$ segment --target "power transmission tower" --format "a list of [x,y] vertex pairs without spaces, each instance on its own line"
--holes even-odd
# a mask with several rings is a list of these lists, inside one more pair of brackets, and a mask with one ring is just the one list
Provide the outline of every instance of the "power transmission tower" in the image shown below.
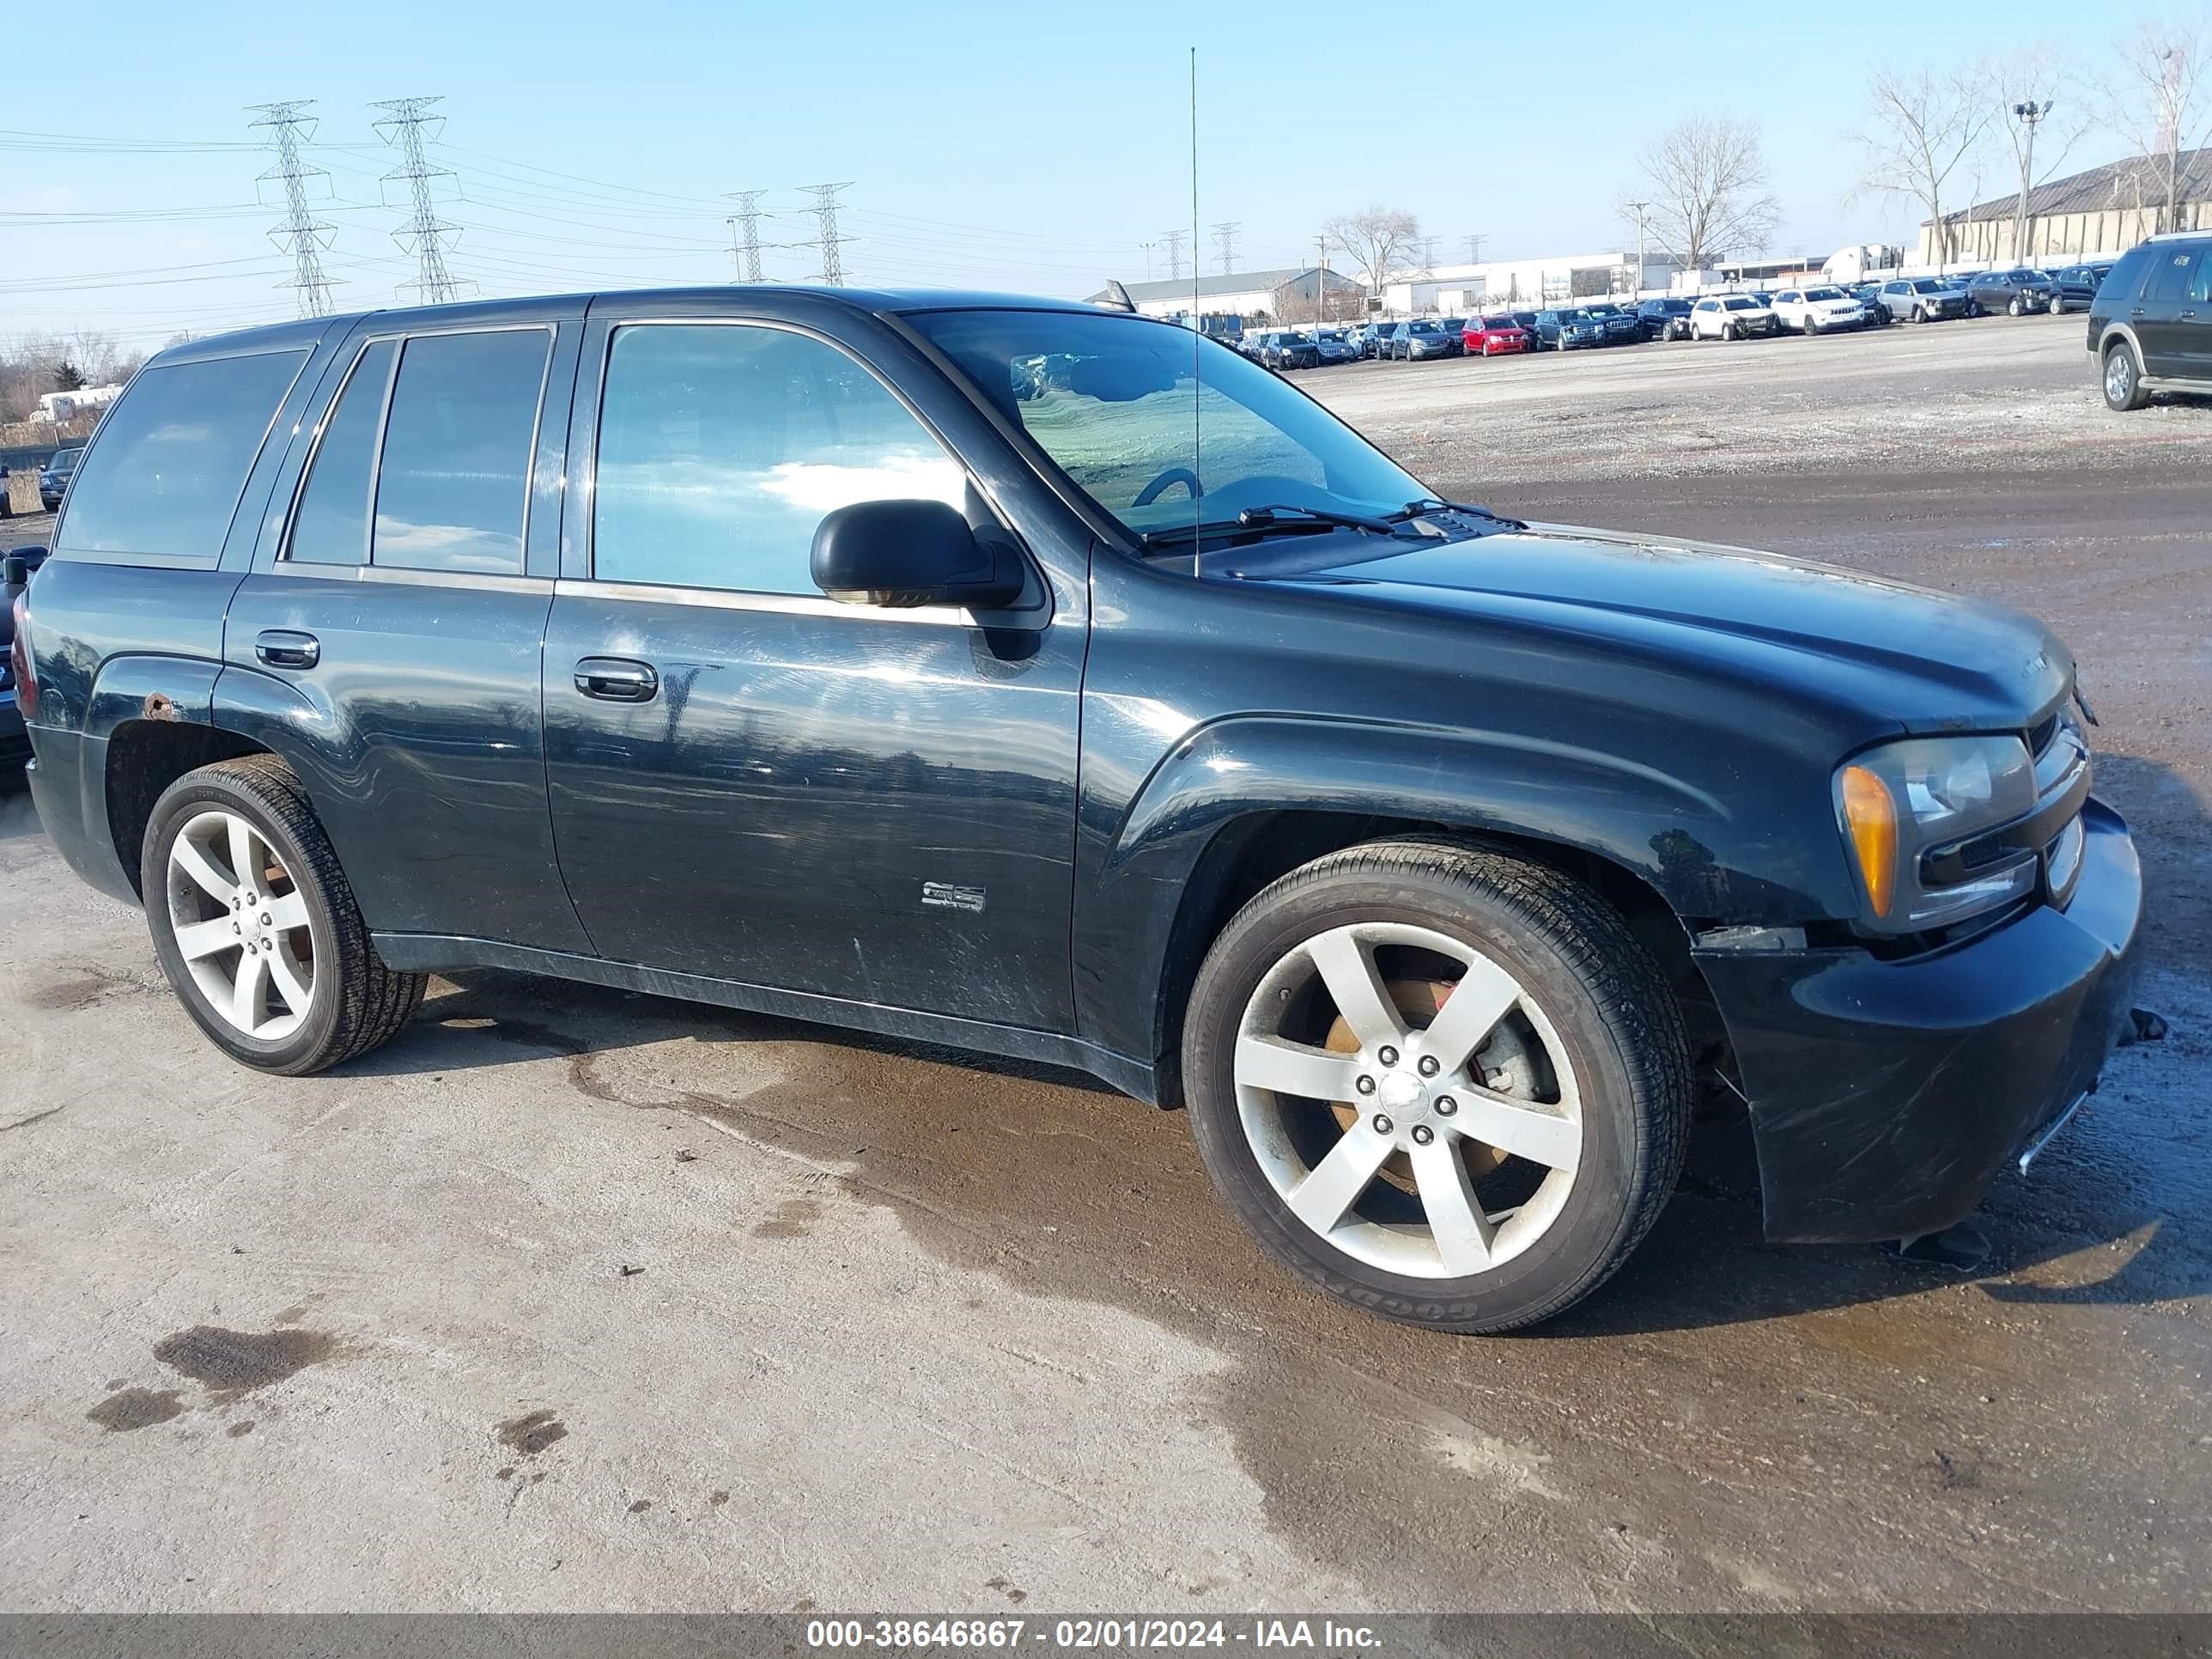
[[769,192],[764,189],[726,193],[739,204],[737,214],[729,220],[733,234],[733,256],[738,263],[740,282],[760,284],[763,280],[758,236],[758,221],[763,216],[757,204]]
[[1170,280],[1174,281],[1182,278],[1182,258],[1184,233],[1181,228],[1172,228],[1160,234],[1167,245],[1170,266]]
[[1468,252],[1468,262],[1471,264],[1481,264],[1481,250],[1487,236],[1483,234],[1470,234],[1465,237]]
[[827,285],[842,286],[843,283],[841,252],[842,243],[854,239],[839,235],[835,193],[850,186],[851,180],[838,183],[800,187],[802,192],[814,196],[816,202],[815,210],[820,228],[818,245],[822,251],[821,282]]
[[291,252],[295,270],[291,284],[297,292],[300,314],[304,317],[328,315],[331,283],[323,270],[320,256],[335,231],[331,225],[315,220],[309,211],[306,185],[308,178],[327,178],[325,170],[302,166],[299,145],[312,139],[316,123],[303,113],[313,100],[307,99],[246,106],[262,118],[250,125],[270,128],[277,161],[259,178],[262,182],[279,179],[283,184],[287,211],[286,222],[269,233],[278,246]]
[[1234,240],[1241,226],[1241,222],[1224,222],[1212,226],[1212,238],[1220,254],[1223,275],[1234,273]]
[[451,169],[434,167],[427,161],[425,128],[441,129],[444,118],[428,113],[439,96],[406,98],[373,103],[372,107],[388,112],[386,118],[374,124],[380,136],[402,151],[403,165],[384,176],[386,182],[404,180],[409,186],[411,216],[408,222],[392,234],[402,248],[416,256],[418,264],[417,290],[425,304],[442,304],[458,298],[461,285],[447,267],[441,238],[458,231],[458,227],[436,216],[432,181],[452,175]]
[[1425,272],[1432,272],[1436,264],[1436,246],[1438,240],[1435,235],[1421,237],[1423,250],[1423,269]]

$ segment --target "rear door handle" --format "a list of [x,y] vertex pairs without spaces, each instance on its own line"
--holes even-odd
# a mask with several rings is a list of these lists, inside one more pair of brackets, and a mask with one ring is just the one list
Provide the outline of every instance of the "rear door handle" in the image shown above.
[[319,659],[319,642],[313,635],[295,630],[267,629],[258,634],[254,647],[257,659],[265,665],[309,670],[318,665]]
[[652,665],[635,659],[605,657],[586,657],[576,662],[573,678],[576,690],[587,697],[613,702],[644,702],[656,696],[659,678]]

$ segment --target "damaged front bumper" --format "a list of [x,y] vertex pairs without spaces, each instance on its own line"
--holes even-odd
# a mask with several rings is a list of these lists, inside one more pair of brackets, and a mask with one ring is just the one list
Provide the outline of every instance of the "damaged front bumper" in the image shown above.
[[2140,962],[2141,868],[2120,815],[2093,798],[2084,808],[2083,872],[2063,909],[2045,903],[1966,943],[1904,961],[1882,960],[1863,950],[1699,951],[1695,954],[1728,1028],[1749,1108],[1760,1171],[1766,1237],[1777,1242],[1861,1242],[1933,1233],[1971,1213],[2001,1166],[2030,1149],[2090,1091],[2128,1017]]

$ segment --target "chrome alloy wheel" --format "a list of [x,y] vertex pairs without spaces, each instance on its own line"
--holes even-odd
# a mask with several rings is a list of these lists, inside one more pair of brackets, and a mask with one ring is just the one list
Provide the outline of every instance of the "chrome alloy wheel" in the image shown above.
[[2126,347],[2121,346],[2110,350],[2106,362],[2105,387],[2107,401],[2116,407],[2124,404],[2133,393],[2135,380],[2135,363],[2131,354]]
[[262,833],[244,817],[230,811],[210,809],[191,816],[172,841],[167,859],[167,903],[177,948],[206,1004],[232,1028],[259,1042],[279,1042],[295,1033],[314,1004],[316,963],[306,900],[276,852]]
[[[1583,1126],[1577,1082],[1558,1032],[1532,996],[1504,967],[1468,945],[1425,927],[1376,921],[1330,928],[1287,951],[1261,980],[1243,1010],[1232,1064],[1240,1121],[1257,1165],[1291,1212],[1328,1244],[1366,1265],[1412,1278],[1459,1279],[1488,1271],[1529,1249],[1560,1216],[1583,1154]],[[1403,1011],[1392,987],[1430,975],[1451,981],[1427,1024]],[[1349,1027],[1358,1048],[1348,1054],[1327,1046],[1334,1021]],[[1386,1164],[1410,1172],[1410,1183],[1388,1180]]]

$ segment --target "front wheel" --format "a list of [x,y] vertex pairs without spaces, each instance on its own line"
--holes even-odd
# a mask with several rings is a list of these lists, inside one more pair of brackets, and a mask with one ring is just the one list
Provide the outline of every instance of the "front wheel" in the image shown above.
[[2065,308],[2063,295],[2052,295],[2047,301],[2047,311],[2049,315],[2057,316],[2063,315]]
[[2016,296],[2009,303],[2008,308],[2008,316],[2017,319],[2024,314],[2023,302]]
[[158,960],[187,1012],[217,1046],[246,1066],[287,1076],[319,1072],[380,1045],[403,1028],[422,1001],[424,975],[392,971],[378,957],[335,852],[293,773],[274,757],[255,756],[200,769],[177,781],[157,800],[144,840],[140,885]]
[[1549,1318],[1591,1292],[1623,1262],[1659,1215],[1680,1171],[1692,1086],[1680,1013],[1658,966],[1617,913],[1575,880],[1492,851],[1439,842],[1371,843],[1316,860],[1267,888],[1233,919],[1210,951],[1192,994],[1182,1055],[1194,1134],[1216,1188],[1269,1255],[1322,1293],[1383,1316],[1445,1331],[1502,1331]]
[[2124,340],[2112,343],[2105,355],[2102,382],[2105,402],[2114,411],[2126,412],[2139,410],[2146,404],[2148,394],[2142,386],[2141,366],[2132,347]]

